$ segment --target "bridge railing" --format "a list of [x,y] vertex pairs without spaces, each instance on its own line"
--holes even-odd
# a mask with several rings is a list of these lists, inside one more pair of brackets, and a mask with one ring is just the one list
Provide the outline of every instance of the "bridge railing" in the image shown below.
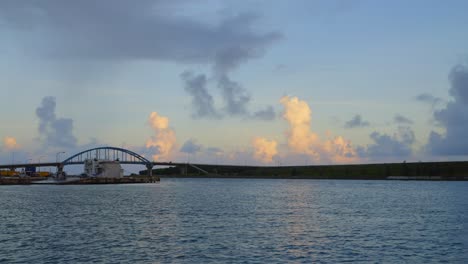
[[82,164],[87,159],[100,159],[115,160],[121,163],[126,164],[151,164],[151,162],[144,157],[132,151],[126,149],[113,147],[99,147],[97,148],[89,149],[78,153],[62,161],[63,165],[78,164]]

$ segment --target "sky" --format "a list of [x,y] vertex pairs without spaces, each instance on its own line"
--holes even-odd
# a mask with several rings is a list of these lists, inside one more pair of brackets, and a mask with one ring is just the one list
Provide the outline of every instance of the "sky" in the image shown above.
[[55,160],[60,151],[61,158],[98,146],[125,147],[153,160],[244,165],[297,165],[466,160],[468,153],[468,35],[468,1],[434,1],[308,0],[282,1],[252,0],[238,1],[204,0],[197,1],[127,0],[80,1],[46,0],[2,0],[0,4],[0,86],[2,97],[0,105],[0,163]]

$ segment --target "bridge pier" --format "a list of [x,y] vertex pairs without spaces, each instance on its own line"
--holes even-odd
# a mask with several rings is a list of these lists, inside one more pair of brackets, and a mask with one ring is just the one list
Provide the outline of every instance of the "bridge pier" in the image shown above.
[[187,173],[188,169],[186,164],[183,166],[179,166],[181,176],[182,175],[187,175]]
[[56,178],[59,179],[64,179],[65,177],[64,170],[63,172],[64,164],[63,165],[62,163],[58,165],[57,168]]
[[154,165],[152,164],[146,164],[147,170],[147,175],[148,177],[152,177],[152,169]]

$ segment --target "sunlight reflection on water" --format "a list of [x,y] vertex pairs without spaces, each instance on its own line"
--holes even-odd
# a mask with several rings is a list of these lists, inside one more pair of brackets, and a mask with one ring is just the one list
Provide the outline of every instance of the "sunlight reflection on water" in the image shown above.
[[206,179],[162,179],[161,183],[136,185],[37,186],[0,186],[0,261],[37,263],[50,262],[183,262],[194,263],[217,262],[341,262],[346,261],[369,262],[439,262],[466,263],[466,232],[468,201],[468,182],[419,182],[373,181]]

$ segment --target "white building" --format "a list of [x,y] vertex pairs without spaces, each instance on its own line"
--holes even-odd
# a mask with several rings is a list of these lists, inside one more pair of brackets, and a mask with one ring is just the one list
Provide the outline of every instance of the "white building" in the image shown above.
[[119,178],[123,177],[123,169],[118,161],[103,160],[93,159],[86,159],[84,163],[84,173],[91,177],[114,178]]

